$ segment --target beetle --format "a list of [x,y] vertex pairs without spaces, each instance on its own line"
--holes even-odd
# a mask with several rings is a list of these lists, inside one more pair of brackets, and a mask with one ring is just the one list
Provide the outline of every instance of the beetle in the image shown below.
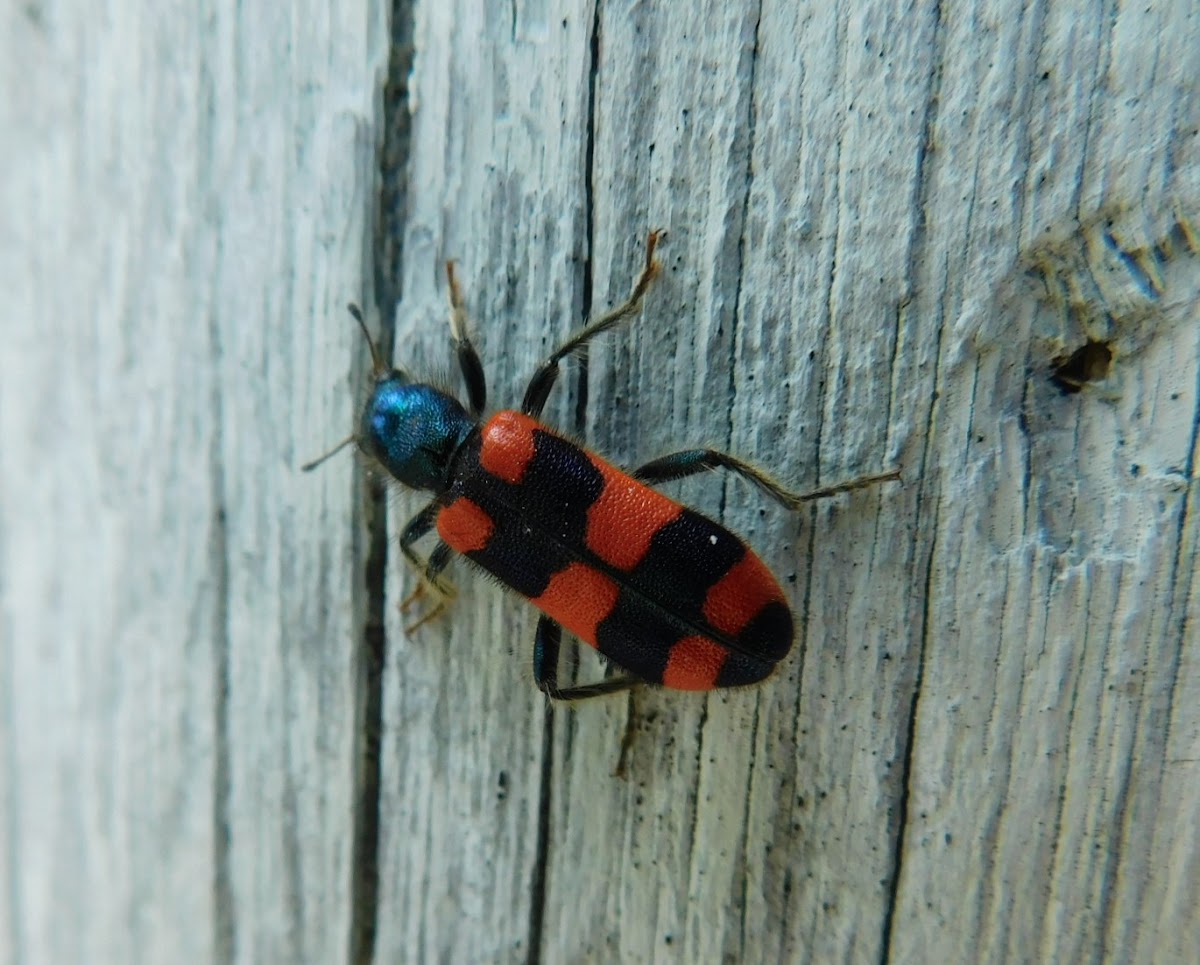
[[[374,383],[355,434],[304,468],[306,472],[352,441],[378,466],[406,487],[434,492],[434,499],[403,528],[399,547],[422,580],[402,610],[428,589],[439,601],[421,623],[443,608],[452,591],[440,576],[456,551],[541,609],[533,647],[534,682],[552,699],[571,701],[612,693],[643,682],[681,690],[701,691],[752,684],[765,679],[790,650],[794,634],[792,615],[777,579],[743,540],[725,527],[649,486],[719,467],[739,474],[790,511],[809,501],[899,477],[896,470],[802,493],[791,492],[764,471],[730,454],[708,448],[688,449],[663,456],[626,472],[539,421],[562,361],[594,338],[638,314],[647,290],[662,269],[654,254],[664,232],[652,231],[647,238],[644,265],[627,300],[570,336],[538,368],[529,381],[520,410],[502,410],[484,419],[487,391],[482,362],[469,337],[465,303],[452,262],[447,263],[451,334],[467,393],[467,406],[440,388],[411,380],[403,370],[384,365],[359,309],[349,306],[372,351]],[[558,662],[564,626],[627,674],[565,689],[558,686]],[[426,559],[419,556],[414,545],[436,528],[438,542]]]

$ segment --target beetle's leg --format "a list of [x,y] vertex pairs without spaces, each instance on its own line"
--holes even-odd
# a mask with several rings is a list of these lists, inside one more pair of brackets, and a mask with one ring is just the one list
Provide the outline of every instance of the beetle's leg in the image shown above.
[[541,616],[536,630],[533,657],[534,678],[539,688],[551,699],[562,701],[573,701],[610,694],[628,689],[642,681],[632,677],[621,677],[608,679],[592,684],[562,689],[557,687],[557,675],[562,631],[559,625],[546,616]]
[[438,501],[434,500],[426,506],[407,523],[401,535],[400,542],[400,548],[407,561],[418,573],[422,573],[426,567],[426,561],[422,560],[412,547],[415,543],[432,530],[441,507]]
[[723,468],[734,472],[756,485],[759,489],[789,510],[798,510],[806,502],[900,478],[900,470],[894,469],[883,473],[866,476],[805,492],[792,492],[763,470],[733,455],[712,449],[703,448],[676,452],[651,461],[632,471],[633,477],[646,482],[660,482],[682,478],[705,470]]
[[431,531],[441,507],[435,499],[408,522],[401,536],[400,547],[406,560],[419,575],[420,579],[416,589],[400,605],[400,613],[406,613],[428,590],[438,598],[431,610],[406,629],[410,632],[443,612],[454,596],[453,586],[438,578],[451,558],[452,551],[448,545],[440,541],[427,560],[422,560],[413,548],[414,544]]
[[522,412],[536,418],[540,415],[559,374],[559,363],[590,340],[635,315],[639,310],[646,292],[661,270],[661,264],[654,259],[654,253],[658,243],[666,234],[660,230],[650,231],[647,239],[645,264],[630,295],[626,301],[594,321],[589,322],[557,348],[537,370],[528,383],[522,406]]
[[447,260],[446,267],[450,306],[449,323],[458,361],[466,386],[471,417],[478,418],[486,406],[486,378],[479,355],[470,340],[468,332],[468,316],[461,288],[456,275],[454,263]]
[[436,600],[431,608],[414,623],[404,629],[410,634],[426,623],[441,615],[448,607],[455,597],[454,587],[438,578],[452,557],[453,550],[445,543],[439,542],[426,562],[416,589],[400,606],[401,613],[405,613],[426,591],[427,586]]

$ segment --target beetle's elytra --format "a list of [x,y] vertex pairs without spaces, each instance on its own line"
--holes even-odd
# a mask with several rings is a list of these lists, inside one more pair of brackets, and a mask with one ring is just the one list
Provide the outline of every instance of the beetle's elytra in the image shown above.
[[[392,477],[410,487],[434,492],[434,499],[407,524],[400,539],[401,550],[423,579],[414,598],[426,587],[444,602],[449,593],[440,575],[456,550],[541,609],[533,650],[534,679],[554,699],[573,700],[619,691],[642,681],[680,690],[707,690],[755,683],[767,677],[790,649],[794,633],[792,617],[777,579],[741,539],[718,523],[657,492],[648,485],[716,468],[732,469],[791,510],[809,500],[899,477],[896,470],[805,493],[789,492],[762,470],[729,454],[710,449],[680,450],[626,473],[537,421],[558,376],[560,361],[595,336],[634,316],[660,267],[653,255],[663,233],[653,231],[647,239],[645,264],[628,300],[570,337],[536,370],[527,387],[521,411],[503,410],[484,420],[486,385],[482,364],[467,334],[467,315],[452,264],[447,264],[453,341],[467,390],[469,409],[447,393],[384,366],[357,309],[351,308],[371,346],[376,380],[353,441]],[[560,690],[556,681],[562,626],[599,651],[628,675]],[[419,557],[413,546],[435,528],[439,541],[426,560]]]

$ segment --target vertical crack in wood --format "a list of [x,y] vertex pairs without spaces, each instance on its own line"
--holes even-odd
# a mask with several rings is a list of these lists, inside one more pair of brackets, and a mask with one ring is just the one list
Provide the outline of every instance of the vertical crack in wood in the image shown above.
[[383,672],[386,657],[385,606],[385,581],[388,556],[384,486],[372,478],[364,483],[365,525],[368,534],[363,586],[365,616],[358,683],[360,732],[356,757],[356,794],[351,886],[350,961],[361,965],[373,962],[378,910],[378,872]]
[[236,942],[236,922],[232,887],[230,854],[231,840],[230,800],[231,792],[230,733],[228,702],[229,692],[230,640],[228,632],[228,561],[225,555],[226,543],[224,536],[224,509],[219,511],[217,603],[219,611],[217,617],[218,635],[215,642],[214,681],[214,721],[215,725],[213,791],[213,826],[214,958],[218,961],[233,961]]
[[1022,502],[1021,506],[1022,536],[1027,536],[1032,528],[1030,524],[1030,496],[1032,492],[1034,435],[1029,419],[1029,414],[1034,401],[1031,395],[1032,384],[1030,379],[1025,379],[1017,415],[1017,426],[1022,439],[1023,462],[1020,493]]
[[[351,868],[351,910],[348,961],[361,965],[374,961],[378,917],[381,762],[384,669],[386,665],[386,579],[388,560],[388,543],[385,489],[381,480],[369,478],[361,482],[363,526],[368,535],[358,611],[364,614],[357,689],[359,739],[356,753],[354,834]],[[374,202],[372,266],[374,295],[380,318],[379,348],[384,359],[392,358],[394,335],[394,308],[399,300],[404,231],[407,206],[411,124],[408,81],[412,63],[414,16],[412,0],[394,0],[391,7],[388,72],[383,93],[382,142],[373,161],[379,181],[379,196]]]
[[[837,222],[834,227],[826,281],[825,310],[830,329],[835,317],[834,295],[842,234],[840,227],[843,203],[842,160],[842,137],[840,133],[834,140],[832,150],[833,188]],[[829,370],[829,340],[828,331],[819,340],[820,359],[813,359],[810,352],[810,361],[814,361],[818,372],[816,411],[818,415],[813,436],[813,460],[820,480],[820,457],[824,437],[825,421],[824,415],[827,396],[827,379],[826,374]],[[846,28],[844,18],[839,17],[835,24],[835,33],[830,42],[831,49],[835,51],[835,74],[838,87],[843,87],[846,82],[845,54],[846,42],[843,32]],[[813,568],[810,563],[807,580],[811,587],[813,577]],[[839,122],[844,124],[844,118],[839,116]]]
[[404,234],[407,213],[409,162],[411,151],[411,113],[409,81],[413,58],[414,0],[393,0],[390,19],[390,46],[388,68],[383,95],[382,142],[378,159],[379,195],[374,221],[374,292],[381,320],[380,348],[385,358],[390,359],[394,324],[394,310],[400,299]]
[[1097,11],[1097,20],[1107,25],[1107,43],[1103,44],[1095,63],[1095,71],[1083,89],[1090,90],[1087,113],[1084,119],[1083,132],[1077,157],[1081,160],[1075,176],[1070,207],[1082,221],[1086,214],[1082,209],[1084,183],[1094,127],[1098,123],[1103,123],[1106,113],[1104,107],[1110,95],[1110,88],[1105,79],[1110,76],[1113,54],[1113,37],[1121,5],[1117,0],[1105,0],[1103,12]]
[[[727,385],[728,412],[726,428],[726,448],[733,450],[734,434],[733,415],[736,396],[737,343],[741,332],[740,318],[751,198],[754,180],[753,164],[756,144],[757,116],[757,69],[759,61],[763,6],[760,0],[754,14],[753,37],[748,57],[749,61],[747,82],[743,89],[747,91],[743,138],[745,147],[742,199],[736,258],[736,289],[734,294]],[[741,842],[741,885],[738,904],[738,958],[744,960],[747,952],[747,910],[749,877],[748,864],[751,806],[755,789],[754,778],[757,759],[757,738],[762,697],[759,693],[754,704],[754,721],[749,742],[748,780],[742,813]],[[731,480],[727,479],[721,490],[720,513],[723,518]],[[702,739],[697,746],[703,750]]]
[[761,936],[752,936],[747,933],[749,925],[747,912],[750,879],[748,858],[750,831],[750,817],[753,812],[753,802],[759,798],[759,790],[754,779],[757,770],[754,766],[761,721],[761,699],[755,699],[753,718],[748,739],[748,745],[750,749],[750,768],[742,807],[743,821],[741,831],[742,870],[738,896],[740,910],[738,960],[745,961],[754,947],[752,940]]
[[[1113,932],[1119,925],[1127,923],[1122,915],[1114,913],[1115,897],[1120,885],[1130,821],[1129,807],[1137,771],[1149,771],[1150,762],[1135,758],[1138,742],[1137,723],[1135,719],[1133,737],[1130,742],[1131,754],[1120,761],[1119,773],[1115,780],[1110,779],[1106,794],[1113,802],[1112,811],[1113,834],[1109,839],[1112,843],[1104,851],[1098,888],[1100,910],[1097,933],[1098,939],[1093,951],[1099,961],[1112,960],[1109,950],[1120,940]],[[1161,776],[1156,775],[1157,786],[1161,787]]]
[[[742,89],[748,92],[742,139],[745,153],[744,160],[741,211],[736,250],[735,285],[732,314],[730,321],[730,356],[727,368],[727,417],[724,444],[727,449],[732,449],[734,430],[734,404],[736,397],[736,351],[740,330],[740,316],[747,241],[746,235],[749,218],[750,199],[753,183],[753,164],[757,118],[756,107],[756,75],[759,58],[760,32],[762,16],[761,1],[755,13],[752,44],[748,54],[747,80]],[[732,480],[728,478],[722,487],[719,505],[720,518],[724,517],[727,496]]]
[[[688,828],[686,838],[684,879],[691,889],[693,877],[693,858],[696,854],[698,844],[697,831],[700,807],[699,776],[697,782],[689,798],[690,808]],[[695,738],[691,743],[696,749],[694,757],[694,772],[699,775],[703,765],[703,736],[709,717],[710,704],[707,698],[700,706],[700,711],[695,729]]]
[[1178,632],[1173,657],[1173,663],[1168,676],[1170,683],[1167,697],[1163,748],[1169,747],[1170,727],[1173,716],[1175,696],[1182,680],[1179,670],[1184,650],[1188,643],[1189,610],[1187,602],[1190,598],[1185,579],[1195,573],[1195,567],[1183,564],[1183,555],[1190,524],[1195,518],[1197,466],[1197,457],[1200,452],[1200,371],[1198,371],[1195,397],[1198,401],[1193,413],[1191,431],[1184,463],[1184,479],[1189,484],[1184,495],[1177,524],[1176,544],[1171,576],[1172,602],[1174,606],[1175,588],[1182,588],[1183,606],[1179,608]]
[[[536,837],[530,890],[527,964],[536,965],[540,962],[544,936],[553,783],[554,709],[547,701],[543,714],[542,738]],[[592,309],[594,282],[594,194],[596,123],[596,103],[600,56],[601,2],[596,0],[592,12],[585,120],[586,125],[583,163],[584,221],[585,251],[581,283],[581,317],[589,319]],[[585,438],[589,395],[589,356],[586,349],[579,353],[575,386],[576,399],[573,416],[573,430],[579,438]]]
[[[1047,862],[1047,868],[1057,867],[1064,851],[1063,826],[1067,808],[1069,781],[1064,774],[1058,781],[1058,790],[1055,801],[1052,835],[1053,844]],[[1079,706],[1083,675],[1076,674],[1073,681],[1067,711],[1062,754],[1063,760],[1070,760],[1075,752],[1072,739],[1076,724],[1076,712]],[[1043,951],[1038,960],[1051,961],[1055,958],[1053,941],[1046,947],[1053,929],[1047,927],[1048,921],[1044,918],[1039,924],[1036,939],[1037,946]],[[1080,652],[1079,666],[1083,666],[1090,657],[1087,651],[1090,640],[1089,628],[1085,624]],[[1050,610],[1048,606],[1042,609],[1042,625],[1038,630],[1038,639],[1046,640],[1049,634]],[[1083,612],[1090,612],[1091,586],[1085,591],[1085,607]],[[1053,890],[1052,883],[1047,890],[1047,905]],[[1046,587],[1041,590],[1049,600],[1050,589]],[[1052,580],[1052,576],[1047,579],[1047,584]]]
[[[932,523],[927,529],[923,566],[924,571],[921,625],[917,638],[920,642],[905,728],[903,762],[900,778],[900,793],[896,808],[893,857],[880,939],[880,961],[885,963],[891,960],[893,930],[900,891],[912,784],[917,722],[931,619],[931,594],[933,578],[933,549],[937,531],[937,507],[935,502]],[[910,279],[915,279],[927,233],[925,215],[931,183],[928,162],[938,116],[943,64],[942,37],[943,14],[942,1],[938,0],[934,7],[930,45],[933,51],[922,134],[918,147],[916,169],[916,210],[918,219],[911,246],[908,271]],[[918,533],[926,529],[922,526],[923,496],[919,485],[914,508]],[[940,377],[943,339],[939,331],[934,366],[935,380]],[[922,456],[922,471],[929,461],[928,449],[937,433],[931,431],[925,433],[926,449]],[[930,411],[931,430],[937,405],[936,399]],[[939,324],[944,331],[944,317]]]
[[[229,702],[231,663],[230,603],[231,585],[226,503],[226,484],[221,454],[220,432],[213,434],[209,456],[212,476],[210,484],[216,506],[210,547],[211,569],[215,576],[215,595],[213,673],[213,740],[212,858],[214,915],[213,954],[216,961],[234,961],[236,945],[236,921],[231,868],[231,744]],[[221,339],[216,316],[211,316],[209,322],[212,358],[218,365],[221,354]],[[213,426],[223,426],[223,405],[219,388],[214,382],[212,401]]]
[[[591,316],[594,286],[594,196],[596,121],[596,102],[600,52],[601,2],[597,0],[594,8],[590,44],[590,59],[587,92],[586,125],[583,166],[585,256],[581,284],[581,317],[587,319]],[[576,399],[574,418],[574,431],[584,439],[589,397],[589,354],[586,346],[577,354]]]
[[542,951],[546,896],[546,885],[549,862],[549,841],[550,811],[552,803],[554,711],[550,703],[546,700],[543,710],[543,722],[535,851],[530,889],[530,916],[528,934],[528,952],[525,960],[528,965],[539,965]]
[[906,725],[900,796],[897,805],[895,843],[880,945],[880,961],[885,964],[891,960],[891,942],[903,864],[903,850],[905,846],[919,699],[923,678],[926,649],[925,638],[930,622],[930,604],[933,575],[932,556],[931,552],[926,559],[922,619],[921,648],[917,658],[917,667],[913,683]]

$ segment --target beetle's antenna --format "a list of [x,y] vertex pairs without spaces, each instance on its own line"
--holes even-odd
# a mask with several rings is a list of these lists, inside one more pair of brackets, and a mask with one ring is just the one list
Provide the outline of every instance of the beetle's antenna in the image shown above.
[[[387,375],[387,370],[382,361],[379,348],[368,329],[362,311],[356,303],[351,302],[346,307],[357,323],[368,345],[372,361],[373,373],[377,379]],[[357,434],[347,437],[325,453],[301,466],[301,471],[307,472],[311,471],[350,444],[359,442]]]
[[313,460],[301,466],[301,471],[308,472],[314,469],[347,446],[358,441],[358,435],[351,435],[341,441],[330,450]]
[[347,305],[348,310],[358,324],[368,345],[372,359],[373,373],[377,378],[386,374],[387,369],[382,362],[378,345],[372,337],[367,327],[361,310],[357,304],[352,302]]

